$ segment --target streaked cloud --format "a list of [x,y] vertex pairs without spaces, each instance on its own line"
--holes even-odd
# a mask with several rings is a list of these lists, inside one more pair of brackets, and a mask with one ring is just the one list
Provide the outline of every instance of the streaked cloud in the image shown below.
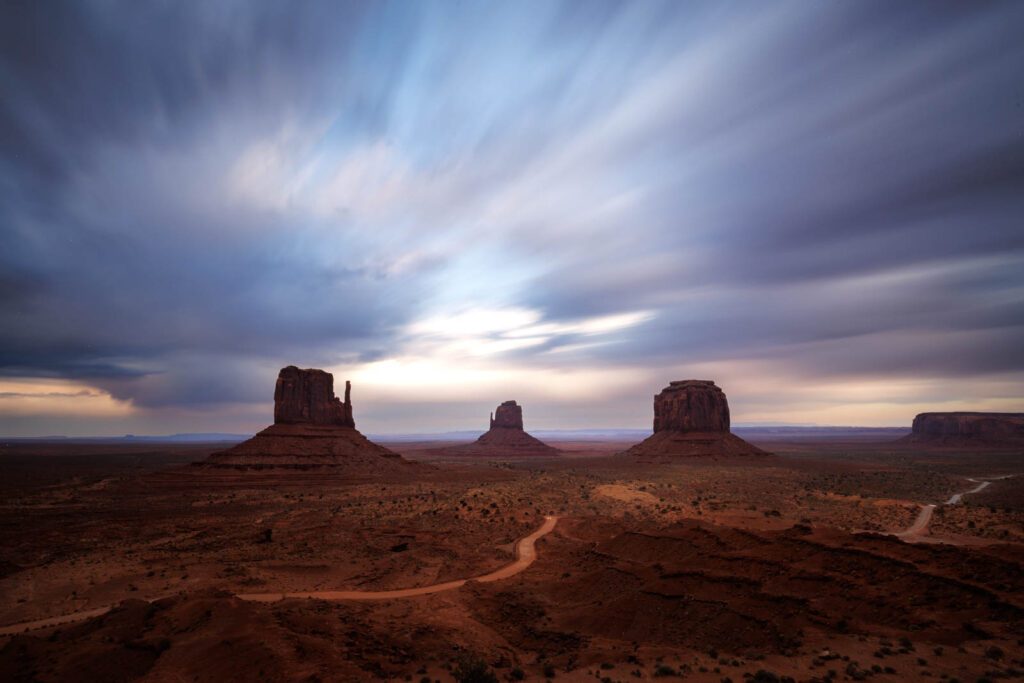
[[[27,387],[0,398],[0,433],[243,430],[265,423],[274,375],[285,364],[329,367],[357,380],[361,426],[378,431],[445,429],[477,424],[480,405],[511,397],[531,402],[546,426],[637,426],[648,423],[651,395],[672,377],[710,376],[727,388],[738,419],[905,424],[914,410],[933,405],[1024,407],[1024,325],[1024,147],[1021,136],[1024,6],[1017,4],[782,3],[763,5],[656,2],[419,3],[349,2],[169,4],[7,3],[0,16],[0,378]],[[93,422],[71,420],[63,406],[77,401],[111,410]]]

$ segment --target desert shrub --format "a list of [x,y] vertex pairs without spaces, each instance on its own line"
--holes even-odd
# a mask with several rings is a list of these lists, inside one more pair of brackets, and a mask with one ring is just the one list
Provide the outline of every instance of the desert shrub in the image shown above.
[[498,683],[498,678],[483,659],[470,655],[466,655],[460,658],[452,672],[452,674],[457,683]]

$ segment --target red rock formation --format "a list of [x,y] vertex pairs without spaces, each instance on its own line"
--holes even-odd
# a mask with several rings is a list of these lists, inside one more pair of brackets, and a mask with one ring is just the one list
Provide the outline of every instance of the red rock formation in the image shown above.
[[918,414],[913,421],[912,434],[905,439],[912,443],[926,443],[955,446],[960,444],[1013,445],[1024,442],[1024,413],[947,412],[936,412]]
[[334,394],[333,375],[318,369],[300,369],[294,366],[289,366],[282,369],[279,373],[275,389],[274,424],[305,424],[355,427],[350,396],[351,387],[350,382],[346,382],[345,401],[341,402]]
[[543,442],[524,431],[522,409],[513,399],[502,403],[490,417],[490,428],[473,443],[448,449],[451,452],[463,454],[495,457],[523,455],[557,455],[559,450]]
[[490,429],[511,429],[524,430],[523,424],[522,409],[513,399],[502,403],[491,416],[490,425]]
[[724,392],[711,380],[683,380],[673,382],[654,398],[654,431],[728,432],[730,427],[730,418],[728,405]]
[[654,398],[654,435],[626,451],[625,455],[656,459],[661,457],[700,456],[764,455],[765,452],[731,433],[729,408],[725,394],[712,380],[683,380],[673,381]]
[[334,395],[332,374],[318,369],[301,369],[289,365],[280,371],[275,388],[274,425],[263,430],[250,439],[230,449],[212,454],[205,464],[214,467],[231,467],[240,469],[338,467],[372,476],[409,463],[393,452],[372,442],[356,430],[352,412],[351,385],[347,381],[344,403]]

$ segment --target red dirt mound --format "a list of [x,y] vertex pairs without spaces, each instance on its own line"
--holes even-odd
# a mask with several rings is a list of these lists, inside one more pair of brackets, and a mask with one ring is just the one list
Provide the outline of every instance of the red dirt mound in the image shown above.
[[665,462],[677,457],[736,456],[745,456],[756,455],[765,456],[770,455],[761,449],[730,433],[712,432],[684,432],[665,431],[657,433],[640,443],[625,451],[625,455],[652,462]]
[[47,637],[15,636],[0,651],[0,681],[99,681],[160,680],[240,681],[309,679],[310,674],[327,668],[341,680],[365,680],[373,676],[358,666],[362,661],[336,642],[326,647],[321,638],[284,623],[286,616],[215,590],[193,596],[168,598],[151,603],[140,600],[129,600],[105,615],[57,631]]
[[736,655],[783,654],[816,646],[814,639],[856,634],[911,639],[949,647],[975,641],[1014,637],[1024,626],[1024,606],[1020,602],[1024,581],[1024,556],[1018,547],[1002,546],[982,550],[943,546],[908,545],[892,538],[797,526],[778,532],[751,532],[689,521],[664,528],[647,527],[610,529],[604,519],[562,519],[563,546],[542,557],[541,563],[555,562],[564,569],[521,589],[506,590],[499,596],[481,594],[476,604],[477,618],[494,626],[514,643],[528,644],[535,629],[521,614],[546,613],[545,628],[555,634],[583,639],[603,638],[628,643],[720,650]]
[[350,468],[390,468],[407,464],[398,454],[369,440],[356,429],[330,426],[277,424],[264,429],[252,438],[232,448],[211,455],[207,461],[208,465],[219,467],[281,467],[288,468],[342,466]]

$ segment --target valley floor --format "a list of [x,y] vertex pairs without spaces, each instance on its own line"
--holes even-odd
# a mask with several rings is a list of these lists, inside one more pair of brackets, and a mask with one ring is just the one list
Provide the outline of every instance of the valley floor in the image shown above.
[[[775,457],[641,462],[614,455],[631,444],[608,442],[558,442],[558,457],[473,458],[432,442],[387,444],[419,465],[388,481],[323,472],[212,472],[191,466],[219,445],[17,445],[0,447],[0,628],[87,612],[85,619],[0,638],[0,680],[454,680],[469,661],[479,661],[503,680],[633,680],[672,676],[711,681],[789,676],[796,680],[909,680],[1020,677],[1024,667],[1024,456],[1008,452],[912,451],[880,440],[756,442]],[[535,537],[536,559],[526,568],[491,581],[468,581],[444,591],[375,600],[296,598],[258,603],[237,595],[363,593],[413,590],[490,574],[517,562],[517,543],[547,525],[546,516],[559,518],[546,535]]]

